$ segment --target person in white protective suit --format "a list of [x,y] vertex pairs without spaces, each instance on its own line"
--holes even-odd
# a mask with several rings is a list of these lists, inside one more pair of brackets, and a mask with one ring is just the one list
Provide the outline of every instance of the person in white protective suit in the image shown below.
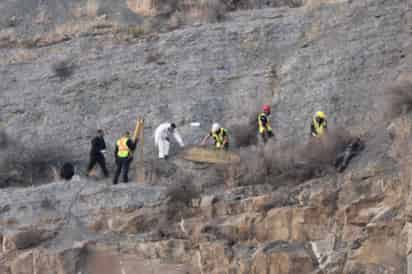
[[156,129],[154,135],[155,140],[155,145],[158,149],[159,160],[160,159],[167,159],[169,154],[170,144],[170,138],[173,134],[173,136],[177,143],[182,147],[185,147],[181,136],[178,131],[177,132],[176,125],[173,123],[161,123]]

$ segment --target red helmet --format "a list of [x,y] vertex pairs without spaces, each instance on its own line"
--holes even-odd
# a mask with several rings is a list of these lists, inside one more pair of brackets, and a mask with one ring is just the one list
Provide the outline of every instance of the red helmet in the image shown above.
[[272,112],[271,111],[271,109],[269,105],[263,105],[262,110],[263,108],[263,112],[268,113]]

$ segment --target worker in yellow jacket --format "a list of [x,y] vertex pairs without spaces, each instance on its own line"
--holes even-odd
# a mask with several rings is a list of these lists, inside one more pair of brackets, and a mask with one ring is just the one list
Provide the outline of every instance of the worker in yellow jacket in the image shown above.
[[229,142],[228,131],[217,123],[213,123],[211,130],[211,132],[207,135],[206,135],[202,141],[202,145],[206,145],[206,144],[210,137],[214,138],[215,146],[218,149],[223,149],[227,150],[229,147]]
[[114,174],[113,184],[117,184],[121,171],[123,171],[123,182],[126,183],[128,182],[128,173],[130,164],[132,160],[133,155],[133,151],[134,151],[136,147],[136,143],[132,140],[130,136],[130,132],[127,131],[121,138],[117,140],[115,147],[116,169],[115,176]]
[[269,117],[271,113],[271,109],[269,105],[263,105],[262,110],[264,111],[261,113],[259,113],[258,118],[257,116],[259,134],[262,139],[265,144],[269,138],[273,137],[273,131],[270,125]]
[[311,136],[316,137],[320,136],[326,132],[327,128],[327,122],[326,115],[324,112],[320,111],[317,111],[312,120],[310,130],[311,128]]

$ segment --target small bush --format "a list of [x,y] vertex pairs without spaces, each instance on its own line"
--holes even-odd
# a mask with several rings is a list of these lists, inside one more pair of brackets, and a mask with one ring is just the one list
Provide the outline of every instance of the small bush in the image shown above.
[[237,178],[233,179],[239,183],[236,183],[242,185],[257,184],[261,184],[265,183],[268,173],[266,167],[266,161],[264,157],[263,151],[261,148],[254,146],[246,148],[240,150],[241,163],[240,164],[238,170],[236,174]]
[[168,201],[167,208],[167,220],[176,220],[184,215],[183,213],[186,208],[190,207],[193,199],[199,198],[199,192],[195,185],[193,184],[191,176],[181,173],[177,173],[174,177],[175,184],[169,187],[166,193],[167,201]]
[[289,7],[293,8],[302,7],[304,5],[304,1],[302,0],[289,0],[287,3]]
[[127,31],[128,35],[133,36],[131,37],[136,38],[140,37],[145,34],[145,29],[141,26],[131,26],[129,27],[128,27]]
[[159,61],[161,57],[161,55],[159,53],[155,52],[150,52],[145,58],[145,64],[155,63]]
[[52,65],[52,69],[55,75],[61,79],[63,80],[69,77],[73,74],[75,66],[74,65],[71,61],[67,59],[68,60],[62,60],[57,62]]
[[238,124],[231,126],[230,135],[231,142],[236,146],[234,147],[245,147],[257,144],[258,140],[257,135],[258,137],[258,128],[257,119],[258,115],[257,113],[250,116],[247,122],[240,124]]
[[38,37],[30,37],[32,38],[23,39],[19,41],[21,47],[28,49],[36,48],[38,45],[40,38]]
[[208,23],[209,22],[214,23],[214,22],[218,22],[222,21],[225,17],[226,11],[226,6],[219,0],[202,0],[200,3],[200,10],[202,15]]
[[182,175],[181,173],[177,173],[181,175],[179,175],[175,176],[176,184],[169,187],[169,188],[166,195],[170,203],[180,203],[186,206],[190,206],[191,204],[192,199],[197,198],[199,194],[195,186],[192,182],[192,178],[191,177],[187,175]]
[[383,102],[383,106],[385,110],[385,117],[383,118],[391,119],[395,118],[404,113],[410,112],[412,109],[412,81],[402,81],[395,84],[388,86],[385,90],[382,98]]
[[169,19],[168,24],[169,30],[173,30],[178,29],[183,23],[184,25],[185,20],[184,15],[182,12],[176,11],[178,12],[174,12]]

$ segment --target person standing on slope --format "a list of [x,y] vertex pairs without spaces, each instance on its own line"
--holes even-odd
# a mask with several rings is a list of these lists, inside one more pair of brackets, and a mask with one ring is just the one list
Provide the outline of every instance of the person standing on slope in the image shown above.
[[127,131],[116,143],[115,147],[116,169],[115,176],[114,174],[113,184],[117,184],[121,172],[123,171],[123,182],[126,183],[128,182],[128,173],[130,164],[132,160],[133,155],[133,151],[134,151],[136,147],[136,143],[132,140],[130,136],[130,132]]
[[156,129],[154,135],[155,146],[158,148],[158,155],[159,159],[167,159],[169,155],[170,145],[170,139],[172,135],[178,144],[179,142],[180,147],[184,147],[184,143],[181,136],[177,130],[176,128],[176,124],[174,123],[161,123]]
[[106,149],[106,146],[104,138],[104,133],[102,129],[99,129],[96,136],[92,139],[91,143],[90,158],[89,164],[87,168],[87,176],[89,176],[91,171],[96,166],[94,165],[99,164],[102,170],[105,177],[107,178],[109,175],[109,173],[106,166],[105,158],[104,154]]
[[259,134],[263,141],[263,143],[266,143],[269,138],[273,137],[273,131],[270,125],[269,117],[271,113],[271,109],[269,105],[263,105],[262,110],[264,111],[257,116],[258,122],[258,126]]
[[321,111],[318,111],[313,118],[310,126],[311,136],[316,137],[318,137],[325,133],[327,129],[327,122],[325,113]]

